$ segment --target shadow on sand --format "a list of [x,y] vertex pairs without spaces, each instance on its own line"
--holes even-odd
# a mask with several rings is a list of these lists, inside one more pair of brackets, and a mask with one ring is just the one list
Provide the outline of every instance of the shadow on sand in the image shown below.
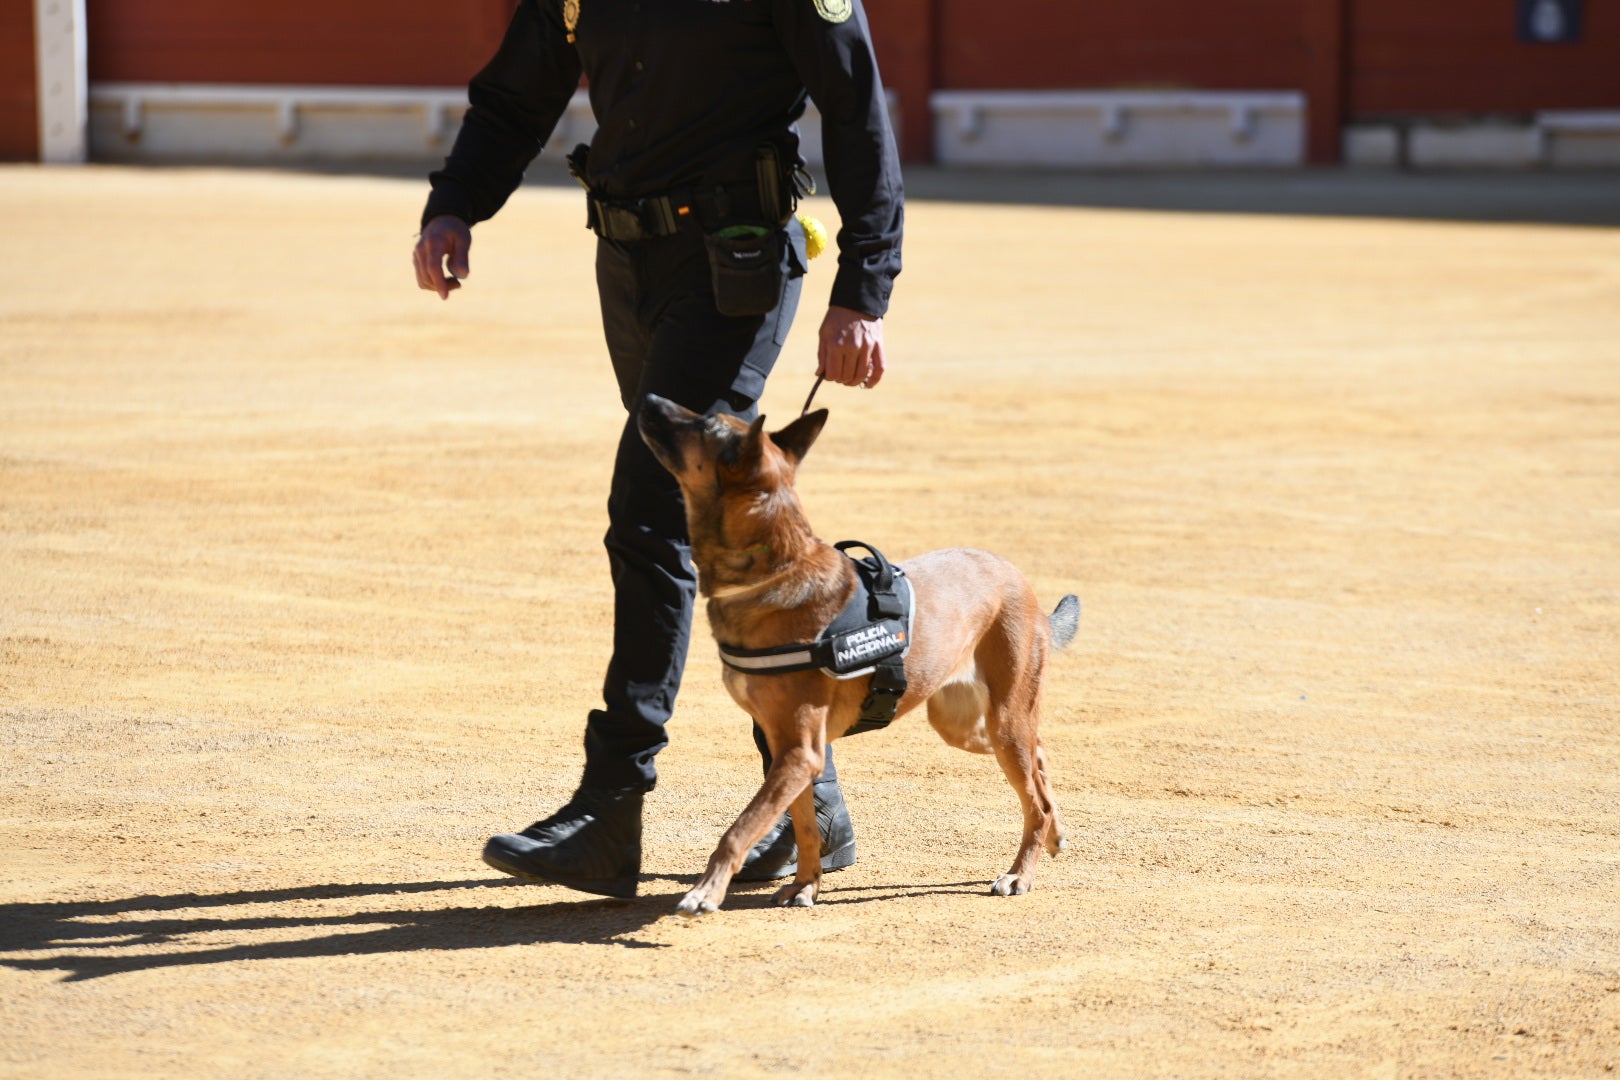
[[[681,891],[657,892],[629,901],[567,893],[568,899],[524,906],[502,904],[420,907],[391,903],[333,914],[310,912],[305,905],[452,891],[511,900],[513,891],[536,887],[504,878],[496,880],[331,884],[293,888],[206,894],[143,895],[111,900],[0,904],[0,967],[23,971],[62,971],[67,982],[162,968],[244,961],[490,948],[547,943],[589,944],[631,948],[666,948],[666,944],[636,939],[635,933],[671,914]],[[832,889],[822,902],[859,904],[931,894],[984,891],[983,881]],[[776,883],[740,886],[727,898],[727,911],[769,908]],[[197,935],[232,937],[269,932],[282,940],[212,944]],[[690,888],[698,875],[657,878]],[[211,911],[251,907],[258,911],[217,915]],[[276,905],[299,904],[297,912],[277,909]],[[305,934],[289,941],[285,934],[299,931]]]
[[[459,890],[511,899],[509,890],[527,888],[520,882],[500,880],[333,884],[295,888],[210,894],[143,895],[118,900],[0,905],[0,954],[51,952],[52,956],[0,958],[0,965],[17,970],[63,970],[67,982],[158,968],[251,960],[483,948],[550,942],[613,945],[628,948],[661,947],[628,936],[661,918],[673,908],[673,895],[626,900],[584,898],[519,907],[501,906],[414,907],[391,903],[340,914],[310,913],[305,903]],[[193,935],[239,936],[250,932],[328,931],[295,939],[209,945]],[[259,907],[260,912],[213,915],[210,909]],[[276,905],[300,904],[298,913],[276,910]]]

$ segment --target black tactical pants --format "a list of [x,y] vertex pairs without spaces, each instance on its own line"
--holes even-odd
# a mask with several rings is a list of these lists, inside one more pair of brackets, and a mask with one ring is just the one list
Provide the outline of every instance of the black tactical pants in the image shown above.
[[[657,777],[653,758],[668,742],[664,727],[672,713],[687,654],[697,587],[679,486],[640,439],[635,418],[641,399],[652,392],[698,412],[726,412],[750,420],[796,313],[806,261],[802,229],[792,220],[781,297],[775,309],[762,316],[731,317],[716,311],[703,236],[694,230],[667,237],[632,242],[598,241],[596,271],[606,340],[627,418],[619,443],[608,506],[610,523],[606,538],[615,596],[614,647],[604,683],[603,708],[591,712],[586,725],[586,785],[651,790]],[[829,751],[826,777],[835,776]]]

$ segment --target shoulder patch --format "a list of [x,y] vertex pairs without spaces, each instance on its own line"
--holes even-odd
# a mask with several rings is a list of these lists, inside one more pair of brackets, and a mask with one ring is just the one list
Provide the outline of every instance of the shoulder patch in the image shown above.
[[853,0],[812,0],[817,13],[824,21],[835,24],[847,21],[853,13]]

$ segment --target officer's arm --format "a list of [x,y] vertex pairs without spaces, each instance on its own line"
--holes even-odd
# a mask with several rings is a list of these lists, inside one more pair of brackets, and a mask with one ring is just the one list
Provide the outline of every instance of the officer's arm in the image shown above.
[[847,385],[876,385],[884,370],[881,318],[886,314],[895,277],[900,273],[903,220],[903,190],[899,162],[864,10],[859,0],[774,0],[776,24],[784,44],[822,116],[824,165],[831,194],[840,214],[838,270],[831,291],[829,312],[821,328],[819,358],[822,373]]
[[432,189],[423,218],[424,224],[439,214],[453,214],[470,225],[492,217],[522,180],[524,171],[551,134],[580,82],[580,63],[574,47],[568,43],[557,0],[522,0],[493,59],[469,83],[470,106],[444,168],[429,175]]
[[[857,0],[775,0],[776,25],[786,48],[822,115],[824,164],[830,191],[842,220],[838,235],[839,265],[830,303],[879,318],[886,314],[894,278],[899,274],[903,215],[903,190],[898,157],[863,7]],[[830,21],[848,11],[842,21]]]

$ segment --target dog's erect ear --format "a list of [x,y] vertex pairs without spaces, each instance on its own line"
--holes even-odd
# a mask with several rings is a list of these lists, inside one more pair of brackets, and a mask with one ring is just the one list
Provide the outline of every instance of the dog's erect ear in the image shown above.
[[760,453],[763,436],[764,417],[760,416],[753,421],[748,429],[739,440],[728,443],[720,449],[719,460],[723,465],[733,466],[758,459]]
[[765,415],[759,415],[752,422],[742,444],[741,455],[746,458],[756,457],[759,453],[764,431]]
[[797,419],[780,431],[772,433],[771,439],[780,449],[797,463],[802,460],[819,435],[830,413],[824,407]]
[[760,456],[760,444],[765,438],[765,418],[756,415],[752,424],[748,424],[748,431],[744,431],[744,436],[721,451],[719,458],[724,465],[736,465],[741,461],[757,461]]

